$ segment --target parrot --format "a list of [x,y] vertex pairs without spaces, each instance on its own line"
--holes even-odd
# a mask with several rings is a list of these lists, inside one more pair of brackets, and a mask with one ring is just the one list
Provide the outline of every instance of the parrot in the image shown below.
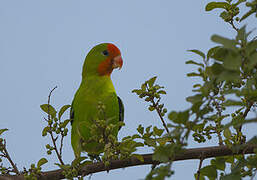
[[[90,127],[94,124],[98,114],[98,103],[100,102],[104,104],[105,108],[105,117],[111,119],[109,123],[117,124],[120,121],[124,122],[124,106],[121,98],[117,95],[113,84],[111,78],[112,71],[117,68],[121,69],[123,64],[123,59],[122,59],[120,50],[112,43],[102,43],[95,46],[90,50],[85,59],[82,70],[82,80],[80,85],[74,96],[71,107],[70,114],[71,124],[72,128],[71,133],[71,144],[74,152],[75,158],[79,158],[81,156],[81,152],[87,152],[88,155],[97,156],[104,151],[104,145],[98,142],[93,142],[90,138],[92,135],[90,131]],[[112,135],[117,138],[120,126],[112,131]]]

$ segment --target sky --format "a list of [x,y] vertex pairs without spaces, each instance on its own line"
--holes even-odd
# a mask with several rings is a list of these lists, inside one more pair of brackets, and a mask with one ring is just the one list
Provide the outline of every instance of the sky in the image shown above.
[[[122,70],[113,72],[112,79],[117,93],[123,100],[125,107],[125,120],[126,126],[122,128],[119,134],[119,138],[135,133],[139,123],[144,126],[155,125],[161,128],[161,124],[156,113],[147,111],[147,104],[140,99],[136,95],[131,93],[133,89],[137,88],[146,80],[154,76],[158,76],[157,83],[164,86],[168,94],[162,98],[168,110],[184,110],[191,105],[185,101],[186,97],[192,95],[192,84],[199,80],[187,78],[185,74],[195,69],[184,62],[193,59],[199,62],[200,58],[186,50],[193,49],[199,49],[205,52],[215,45],[210,39],[213,34],[217,34],[227,37],[232,37],[236,34],[231,27],[223,22],[218,16],[219,11],[205,12],[204,7],[209,1],[196,0],[192,1],[148,0],[136,0],[124,1],[116,0],[100,1],[78,0],[74,1],[66,0],[46,0],[42,1],[28,0],[0,0],[0,75],[1,89],[0,97],[1,101],[0,106],[1,117],[0,122],[0,128],[10,129],[3,135],[7,140],[7,147],[14,161],[20,169],[38,161],[42,157],[48,158],[49,163],[43,166],[43,170],[50,170],[58,168],[53,164],[58,160],[54,155],[50,156],[46,154],[45,144],[49,143],[50,139],[41,136],[42,128],[46,125],[43,119],[45,115],[40,109],[41,104],[47,103],[47,96],[53,87],[58,86],[52,97],[52,103],[58,110],[62,105],[70,104],[81,80],[81,71],[85,56],[94,45],[104,42],[110,42],[116,44],[121,51],[124,63]],[[123,178],[123,180],[138,179],[143,179],[150,170],[150,166],[142,166],[115,170],[94,174],[91,179],[96,180],[104,179],[113,180]],[[170,179],[193,179],[193,175],[197,170],[199,160],[174,162],[175,175]],[[74,158],[69,136],[65,139],[63,159],[66,163],[70,163]],[[256,28],[257,24],[256,18],[253,16],[244,22],[249,30]],[[251,138],[256,130],[256,126],[248,126],[243,129]],[[189,147],[202,147],[206,144],[199,144],[189,141]],[[207,143],[209,145],[217,145],[217,141],[215,140]],[[151,152],[150,149],[141,152]],[[68,118],[67,112],[64,118]]]

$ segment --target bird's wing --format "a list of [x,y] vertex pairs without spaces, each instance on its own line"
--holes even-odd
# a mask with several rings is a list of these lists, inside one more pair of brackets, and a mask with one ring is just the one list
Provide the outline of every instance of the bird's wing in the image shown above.
[[[124,122],[124,106],[122,101],[120,97],[118,96],[117,95],[119,107],[119,121]],[[121,128],[122,127],[119,127],[119,131]]]

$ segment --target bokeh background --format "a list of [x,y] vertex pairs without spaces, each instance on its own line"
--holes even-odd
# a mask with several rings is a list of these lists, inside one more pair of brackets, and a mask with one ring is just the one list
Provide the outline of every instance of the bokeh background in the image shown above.
[[[144,126],[155,125],[162,127],[156,113],[147,111],[147,104],[130,91],[140,86],[142,82],[154,76],[158,76],[157,82],[165,87],[168,94],[162,98],[168,110],[183,110],[191,106],[184,99],[191,94],[192,84],[200,79],[187,78],[186,74],[194,69],[193,65],[185,65],[185,61],[192,59],[200,62],[199,57],[186,50],[193,49],[199,49],[205,52],[215,45],[210,39],[211,35],[216,34],[229,37],[234,37],[235,33],[231,27],[223,22],[218,16],[219,11],[205,12],[204,7],[209,1],[196,0],[192,1],[148,0],[139,0],[121,1],[117,0],[99,1],[79,0],[75,1],[65,0],[46,0],[42,1],[28,0],[0,0],[0,80],[1,84],[0,95],[0,128],[10,129],[3,134],[7,140],[9,152],[19,168],[29,167],[31,163],[36,163],[41,157],[45,157],[49,160],[48,164],[43,166],[44,171],[58,168],[54,164],[57,160],[55,155],[47,156],[45,146],[51,139],[41,136],[42,129],[45,125],[43,118],[45,114],[41,111],[39,105],[47,102],[47,97],[51,89],[57,85],[52,97],[52,103],[58,110],[62,105],[70,104],[81,80],[81,71],[85,56],[94,45],[104,42],[111,42],[117,45],[121,50],[124,62],[122,70],[113,72],[112,77],[117,93],[123,100],[125,107],[125,125],[119,133],[119,138],[135,133],[139,123]],[[150,169],[150,165],[116,170],[94,174],[91,179],[96,180],[104,179],[108,180],[121,179],[125,180],[138,179],[143,179]],[[176,162],[172,165],[175,172],[173,179],[193,179],[193,175],[197,170],[199,161],[195,160]],[[70,163],[74,158],[69,135],[65,140],[63,158],[66,163]],[[253,30],[257,25],[256,17],[252,16],[243,22],[249,30]],[[256,126],[248,125],[242,130],[252,137],[256,131]],[[190,139],[190,147],[200,147],[208,145],[217,145],[217,140],[198,145]],[[151,152],[151,149],[139,151],[144,153]],[[68,118],[67,112],[64,118]]]

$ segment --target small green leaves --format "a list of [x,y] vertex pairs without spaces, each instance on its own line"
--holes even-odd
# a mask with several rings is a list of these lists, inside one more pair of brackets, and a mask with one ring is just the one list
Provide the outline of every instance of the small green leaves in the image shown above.
[[245,104],[243,102],[229,99],[227,100],[222,104],[225,106],[242,106]]
[[217,177],[217,171],[215,166],[213,165],[209,165],[207,166],[206,166],[202,168],[201,168],[200,172],[203,176],[207,176],[210,180],[215,180]]
[[154,135],[161,136],[163,134],[164,130],[165,129],[160,129],[155,126],[154,125],[153,131]]
[[206,11],[211,11],[211,10],[219,8],[223,9],[227,9],[231,6],[227,3],[225,2],[211,2],[207,4],[205,8]]
[[177,124],[184,124],[188,121],[189,117],[189,112],[187,109],[186,111],[178,112],[173,111],[171,112],[170,113],[168,116],[169,119],[173,122]]
[[231,139],[232,135],[232,134],[229,128],[226,128],[223,132],[224,137],[228,139]]
[[214,56],[216,54],[217,50],[221,48],[221,46],[216,46],[208,50],[207,55],[207,60],[208,60]]
[[153,160],[159,161],[164,163],[167,162],[172,161],[173,157],[174,157],[175,153],[178,154],[183,151],[182,150],[181,145],[173,144],[169,144],[162,146],[162,145],[155,148],[155,150],[153,156]]
[[204,97],[200,94],[195,94],[197,95],[187,97],[186,100],[187,101],[193,104],[199,102],[201,102],[203,98]]
[[211,38],[212,41],[223,45],[224,47],[232,50],[236,50],[236,44],[237,44],[235,40],[231,40],[227,38],[217,35],[213,35]]
[[137,129],[138,133],[139,132],[142,136],[144,132],[144,127],[140,124]]
[[42,104],[41,106],[40,104],[40,108],[46,113],[49,114],[52,118],[56,117],[56,115],[57,111],[53,108],[54,107],[49,104]]
[[50,129],[50,127],[48,126],[44,128],[42,132],[42,136],[46,136]]
[[204,64],[195,62],[196,61],[190,60],[185,62],[187,63],[185,64],[191,64],[199,66],[204,67]]
[[189,51],[199,55],[200,56],[204,59],[205,59],[205,54],[199,50],[194,49],[192,50],[187,50]]
[[4,129],[0,129],[0,135],[2,135],[2,134],[9,129],[6,128]]
[[226,159],[223,157],[216,157],[216,158],[211,160],[211,165],[215,166],[216,168],[222,171],[225,171],[226,164],[225,163]]
[[[155,84],[156,78],[158,77],[154,76],[156,77],[151,78],[147,81],[141,85],[141,89],[136,89],[132,90],[132,93],[136,93],[140,98],[145,98],[143,99],[147,102],[150,102],[150,106],[149,104],[148,109],[149,111],[153,111],[156,110],[161,120],[163,125],[166,126],[165,121],[164,123],[163,117],[166,114],[167,110],[168,109],[164,108],[164,104],[162,104],[160,103],[161,97],[161,95],[166,94],[166,91],[162,89],[165,87],[160,86],[157,84]],[[167,132],[169,132],[168,131],[167,127],[165,127]]]
[[38,161],[37,166],[38,167],[40,167],[48,162],[49,161],[45,158],[42,158]]
[[65,105],[63,106],[62,106],[58,114],[58,118],[61,119],[61,117],[66,110],[72,106],[70,105]]
[[65,120],[65,121],[60,123],[60,128],[65,128],[67,125],[71,120],[72,119],[69,119]]
[[147,81],[147,83],[149,86],[149,88],[153,87],[154,82],[155,83],[157,76],[156,76],[152,78]]

